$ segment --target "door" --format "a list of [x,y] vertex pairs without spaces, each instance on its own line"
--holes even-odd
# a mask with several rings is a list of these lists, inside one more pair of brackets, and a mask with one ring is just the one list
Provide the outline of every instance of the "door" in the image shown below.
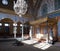
[[9,33],[9,24],[5,23],[4,26],[4,36],[5,38],[10,36]]

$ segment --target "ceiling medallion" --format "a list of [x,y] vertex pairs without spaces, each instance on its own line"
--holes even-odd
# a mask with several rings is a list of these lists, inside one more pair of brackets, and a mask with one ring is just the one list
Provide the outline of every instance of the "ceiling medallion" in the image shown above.
[[6,0],[2,0],[2,4],[4,5],[8,5],[8,1]]
[[22,16],[23,15],[26,13],[27,9],[27,5],[26,1],[22,0],[17,0],[16,4],[14,0],[14,4],[13,8],[16,14],[18,14],[21,18]]

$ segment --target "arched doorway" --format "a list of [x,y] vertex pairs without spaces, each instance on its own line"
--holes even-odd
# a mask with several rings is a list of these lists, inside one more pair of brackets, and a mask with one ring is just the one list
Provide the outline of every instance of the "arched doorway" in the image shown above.
[[13,37],[13,20],[12,20],[9,18],[5,18],[1,20],[0,23],[2,24],[0,32],[0,37],[3,38],[8,38]]

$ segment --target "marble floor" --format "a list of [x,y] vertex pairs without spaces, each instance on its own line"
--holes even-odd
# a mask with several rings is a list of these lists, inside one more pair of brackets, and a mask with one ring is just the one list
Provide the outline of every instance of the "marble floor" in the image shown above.
[[[20,46],[21,45],[17,46],[13,45],[14,42],[15,44],[15,40],[10,41],[12,40],[7,41],[9,40],[5,41],[0,41],[0,51],[60,51],[60,42],[57,42],[53,45],[48,48],[44,50],[40,48],[38,48],[36,47],[39,45],[39,47],[43,47],[44,46],[40,46],[42,45],[38,43],[38,44],[34,43],[36,44],[28,44],[24,43],[24,45]],[[47,45],[44,45],[45,47],[45,49]]]

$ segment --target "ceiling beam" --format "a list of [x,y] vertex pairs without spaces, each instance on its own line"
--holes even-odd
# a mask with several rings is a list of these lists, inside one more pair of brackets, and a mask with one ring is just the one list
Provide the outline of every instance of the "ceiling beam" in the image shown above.
[[0,12],[9,14],[16,15],[14,11],[12,10],[1,8],[0,7]]
[[[2,8],[0,8],[0,12],[3,13],[14,15],[15,15],[19,16],[12,10]],[[24,15],[23,16],[23,17],[30,18],[33,16],[27,13]]]

